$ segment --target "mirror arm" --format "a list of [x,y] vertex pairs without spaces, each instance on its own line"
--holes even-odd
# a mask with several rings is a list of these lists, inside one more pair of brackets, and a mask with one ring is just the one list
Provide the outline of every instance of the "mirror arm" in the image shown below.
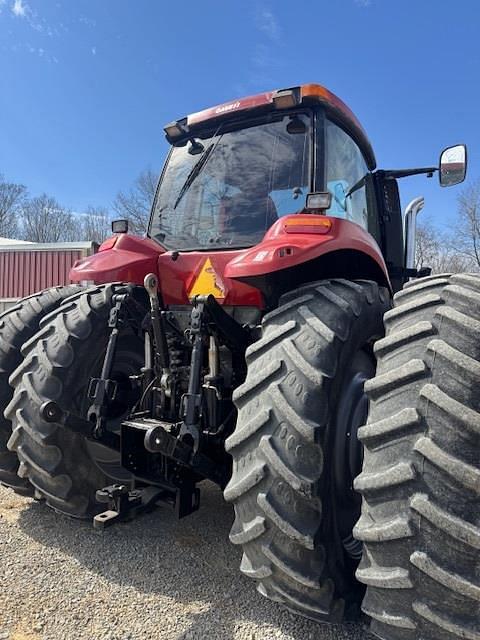
[[363,187],[366,183],[366,176],[363,176],[360,180],[355,183],[345,194],[345,198],[349,197],[356,191]]
[[421,168],[417,168],[397,170],[382,170],[382,174],[384,178],[401,178],[421,174],[427,174],[428,177],[432,177],[434,172],[438,171],[438,167],[425,167]]

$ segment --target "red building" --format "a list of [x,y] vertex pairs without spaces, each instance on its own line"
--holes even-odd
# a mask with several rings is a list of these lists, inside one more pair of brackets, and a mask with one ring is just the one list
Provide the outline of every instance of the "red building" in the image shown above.
[[75,261],[96,251],[98,244],[90,242],[34,243],[0,238],[0,313],[12,305],[19,299],[46,288],[69,283],[69,271]]

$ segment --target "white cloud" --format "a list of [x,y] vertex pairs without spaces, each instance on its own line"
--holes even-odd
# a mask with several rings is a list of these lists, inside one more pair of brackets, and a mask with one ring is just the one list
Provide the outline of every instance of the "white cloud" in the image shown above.
[[367,7],[371,5],[372,4],[372,0],[354,0],[355,4],[358,6],[363,7]]
[[94,57],[97,53],[97,50],[95,46],[91,48],[91,52]]
[[14,0],[14,2],[11,8],[12,13],[16,16],[19,17],[25,17],[27,13],[28,8],[26,4],[24,4],[23,0]]
[[96,22],[95,20],[90,18],[83,15],[82,14],[79,18],[79,22],[87,26],[88,27],[92,28],[96,27]]
[[257,29],[266,35],[268,39],[275,42],[279,41],[281,37],[281,28],[277,19],[273,12],[268,7],[264,6],[265,7],[258,8],[255,17],[255,22]]
[[277,77],[282,66],[282,57],[279,48],[282,38],[283,30],[279,20],[272,9],[273,0],[256,0],[256,8],[251,12],[252,27],[256,40],[251,49],[244,76],[237,77],[232,89],[236,95],[244,95],[253,91],[265,90],[274,87],[279,83]]
[[275,14],[266,0],[259,3],[253,16],[254,20],[254,26],[257,32],[258,41],[253,47],[249,62],[249,71],[248,84],[255,88],[275,86],[275,75],[279,68],[278,47],[282,37],[282,28]]

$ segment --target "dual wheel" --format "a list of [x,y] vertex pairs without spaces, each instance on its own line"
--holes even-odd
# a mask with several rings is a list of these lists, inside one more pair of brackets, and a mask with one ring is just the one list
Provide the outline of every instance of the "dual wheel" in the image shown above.
[[[91,378],[100,375],[109,334],[108,319],[114,293],[122,293],[122,285],[107,285],[86,290],[78,287],[67,287],[44,292],[22,301],[0,318],[1,344],[8,347],[0,352],[0,371],[4,371],[5,381],[1,387],[5,396],[1,401],[5,409],[0,427],[0,482],[20,493],[34,495],[56,510],[73,517],[89,518],[100,510],[95,498],[96,490],[112,483],[131,483],[131,476],[121,465],[118,453],[77,433],[72,432],[59,423],[46,422],[40,416],[40,409],[44,402],[53,400],[63,409],[85,418],[91,401],[87,397],[87,389]],[[132,387],[130,376],[138,373],[143,364],[143,342],[130,327],[119,335],[111,376],[118,384],[117,398],[109,403],[107,411],[107,429],[118,432],[122,418],[138,399],[138,392]],[[37,311],[33,321],[30,312],[32,307]],[[5,383],[9,373],[9,386]],[[7,364],[6,355],[12,358]]]
[[[392,311],[388,292],[370,281],[322,280],[285,296],[277,309],[263,318],[262,337],[247,349],[247,380],[234,392],[239,421],[225,445],[233,460],[233,473],[224,495],[235,506],[235,520],[230,537],[243,551],[241,571],[256,581],[260,593],[318,621],[336,621],[356,617],[360,604],[372,620],[372,630],[383,640],[479,640],[480,464],[480,393],[480,280],[479,276],[436,276],[410,283],[396,297]],[[84,437],[38,418],[42,402],[53,399],[67,409],[85,415],[85,386],[100,365],[108,334],[106,327],[113,287],[105,286],[75,294],[45,316],[38,331],[38,321],[19,338],[27,341],[17,359],[10,383],[14,387],[0,431],[0,481],[24,492],[32,488],[54,508],[79,518],[95,512],[94,490],[125,473],[108,450],[93,450]],[[110,426],[113,430],[135,398],[127,378],[141,367],[142,349],[134,332],[122,335],[115,375],[125,386],[121,405],[111,407]],[[5,331],[8,314],[0,318],[2,337]],[[382,319],[385,310],[386,338]]]
[[[237,429],[226,442],[233,459],[233,474],[224,496],[235,505],[235,521],[229,538],[243,548],[242,572],[256,581],[259,592],[304,615],[320,621],[336,621],[355,614],[358,603],[371,619],[372,632],[384,640],[480,640],[480,275],[433,276],[408,283],[384,316],[386,335],[383,339],[382,316],[388,305],[388,294],[374,283],[334,280],[312,284],[284,298],[278,309],[264,317],[261,339],[247,350],[248,374],[244,384],[236,391]],[[364,385],[369,399],[368,420],[362,382],[370,378]],[[361,509],[352,487],[362,496]]]

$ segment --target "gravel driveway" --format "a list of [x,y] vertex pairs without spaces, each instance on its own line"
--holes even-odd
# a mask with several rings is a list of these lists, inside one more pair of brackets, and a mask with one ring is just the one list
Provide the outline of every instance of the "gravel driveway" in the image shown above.
[[253,583],[239,574],[240,552],[228,543],[228,533],[233,517],[232,509],[225,504],[217,487],[207,486],[202,490],[201,511],[179,522],[169,510],[159,509],[133,522],[116,526],[104,533],[95,532],[89,523],[73,521],[58,515],[40,503],[19,497],[0,486],[0,640],[135,640],[139,639],[198,640],[230,639],[243,640],[372,640],[372,636],[357,625],[328,627],[297,617],[257,595]]

